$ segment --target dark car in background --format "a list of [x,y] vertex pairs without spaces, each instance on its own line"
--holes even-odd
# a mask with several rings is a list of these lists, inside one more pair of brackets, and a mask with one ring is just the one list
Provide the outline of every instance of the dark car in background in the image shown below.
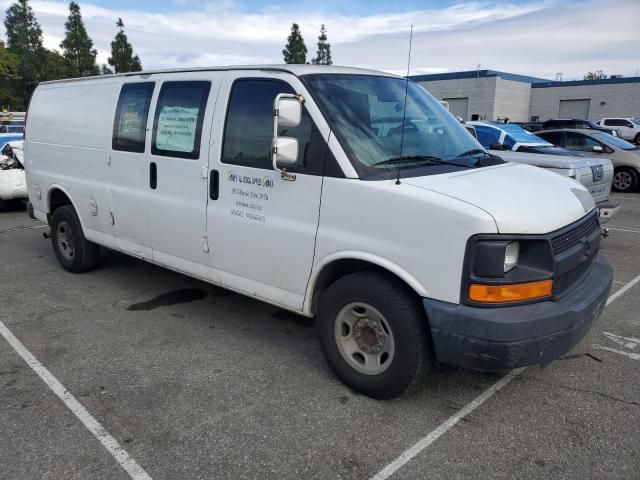
[[535,132],[539,131],[543,129],[543,122],[513,122],[518,125],[524,129],[530,132]]
[[576,119],[551,119],[544,122],[540,130],[568,129],[587,130],[593,130],[600,131],[615,136],[621,136],[620,131],[615,129],[603,127],[595,123],[588,120]]

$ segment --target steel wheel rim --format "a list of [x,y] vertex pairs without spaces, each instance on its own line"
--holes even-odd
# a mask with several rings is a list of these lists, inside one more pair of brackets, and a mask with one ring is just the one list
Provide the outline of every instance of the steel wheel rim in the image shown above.
[[336,316],[334,328],[335,342],[342,357],[354,370],[367,375],[378,375],[386,371],[392,363],[395,352],[395,341],[393,333],[389,324],[385,318],[377,309],[363,302],[352,302],[343,307]]
[[68,222],[63,221],[58,224],[56,237],[56,241],[58,250],[63,257],[68,260],[73,260],[75,253],[75,247],[73,237],[73,232]]
[[614,184],[617,189],[621,190],[625,190],[631,187],[632,182],[632,178],[630,173],[623,171],[624,172],[619,172],[615,174],[614,180]]

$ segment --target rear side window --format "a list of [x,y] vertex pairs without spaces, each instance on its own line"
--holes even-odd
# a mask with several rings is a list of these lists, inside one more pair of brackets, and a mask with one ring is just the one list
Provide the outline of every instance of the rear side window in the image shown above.
[[610,119],[603,122],[608,126],[630,126],[630,122],[626,120],[622,119]]
[[576,133],[570,132],[566,132],[566,147],[573,150],[584,151],[592,151],[594,146],[602,146],[599,142],[595,140],[588,136]]
[[181,81],[179,82],[165,82],[161,88],[157,103],[154,121],[152,151],[153,155],[159,155],[192,159],[199,159],[203,120],[211,84],[206,81]]
[[154,87],[154,82],[147,82],[145,83],[132,83],[123,85],[120,93],[114,123],[112,142],[112,146],[113,150],[141,153],[145,152],[145,142],[147,121],[149,109]]
[[[281,93],[295,93],[292,87],[284,81],[273,79],[241,79],[235,81],[231,94],[228,107],[223,144],[222,161],[226,163],[264,169],[272,169],[273,107],[276,96]],[[281,130],[278,134],[297,138],[299,145],[298,164],[287,170],[295,171],[303,167],[305,162],[305,156],[309,144],[313,122],[306,110],[304,110],[300,126]]]
[[545,133],[538,135],[541,137],[551,143],[557,146],[563,146],[564,144],[564,134],[561,132],[545,132]]

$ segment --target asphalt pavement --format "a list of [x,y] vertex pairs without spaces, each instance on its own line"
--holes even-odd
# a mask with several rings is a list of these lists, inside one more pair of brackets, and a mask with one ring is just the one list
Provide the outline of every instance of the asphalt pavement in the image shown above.
[[[569,479],[640,478],[640,283],[629,283],[640,278],[640,195],[618,195],[623,204],[620,214],[609,223],[610,232],[601,249],[615,267],[613,296],[622,288],[584,340],[571,353],[545,368],[528,367],[495,392],[490,389],[504,377],[441,366],[427,383],[392,401],[376,401],[352,392],[332,375],[322,356],[315,336],[313,321],[115,252],[105,251],[98,269],[78,276],[65,272],[58,264],[43,233],[48,229],[19,210],[0,213],[0,320],[39,364],[30,366],[13,346],[0,337],[0,479],[139,479],[123,468],[123,458],[133,462],[152,479],[350,479],[385,478],[385,468],[397,463],[391,479],[442,478],[564,478]],[[96,436],[37,373],[40,364],[106,433]],[[120,447],[115,456],[105,446],[111,439]],[[472,403],[489,390],[489,394],[479,406]]]

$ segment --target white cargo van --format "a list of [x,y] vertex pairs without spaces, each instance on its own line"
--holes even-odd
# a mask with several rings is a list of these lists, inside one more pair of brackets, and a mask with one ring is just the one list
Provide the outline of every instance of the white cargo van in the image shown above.
[[573,348],[604,308],[612,279],[612,268],[598,255],[600,231],[593,200],[587,189],[573,181],[535,167],[505,162],[488,154],[452,115],[418,84],[381,72],[335,67],[300,65],[215,68],[130,74],[42,83],[31,100],[26,129],[25,152],[28,189],[35,216],[50,224],[53,249],[64,269],[82,273],[97,264],[99,246],[109,247],[316,319],[322,349],[335,374],[351,388],[379,399],[398,395],[430,369],[433,360],[475,369],[496,370],[549,362]]

